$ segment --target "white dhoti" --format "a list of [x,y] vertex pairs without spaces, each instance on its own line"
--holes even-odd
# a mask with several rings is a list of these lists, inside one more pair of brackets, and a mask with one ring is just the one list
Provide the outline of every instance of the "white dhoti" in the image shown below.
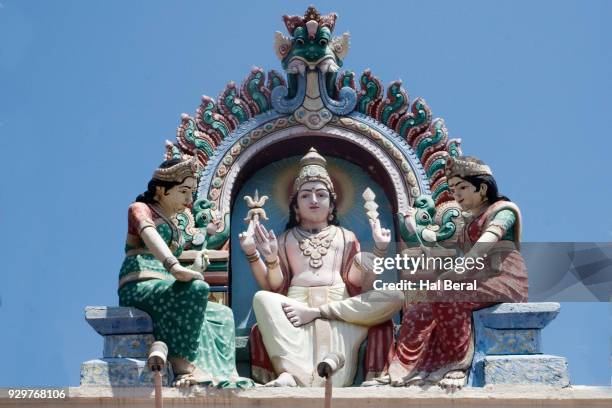
[[[265,347],[277,375],[283,372],[292,374],[300,386],[324,386],[324,380],[316,373],[316,366],[330,351],[341,353],[345,358],[345,366],[332,375],[333,386],[339,387],[352,385],[357,367],[359,347],[366,338],[369,327],[385,322],[403,306],[403,292],[370,292],[350,298],[344,284],[335,286],[303,287],[294,286],[290,287],[287,296],[267,291],[257,291],[253,301],[253,308]],[[285,314],[282,308],[282,303],[298,302],[320,308],[323,317],[300,327],[294,327]]]

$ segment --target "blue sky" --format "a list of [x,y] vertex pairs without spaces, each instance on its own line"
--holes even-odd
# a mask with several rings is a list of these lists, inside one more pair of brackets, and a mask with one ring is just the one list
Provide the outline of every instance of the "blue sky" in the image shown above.
[[[284,31],[282,14],[302,14],[309,2],[117,1],[56,1],[0,0],[0,148],[3,153],[0,210],[2,281],[0,285],[0,348],[3,352],[4,369],[0,371],[0,385],[78,385],[80,362],[101,356],[102,340],[82,319],[85,305],[116,305],[116,282],[126,230],[126,206],[144,189],[153,169],[161,161],[164,139],[173,139],[181,112],[194,113],[202,93],[216,98],[229,80],[242,81],[252,66],[281,69],[272,49],[274,30]],[[353,42],[344,66],[359,73],[368,67],[386,84],[400,77],[411,97],[424,96],[436,116],[444,117],[452,137],[462,137],[464,152],[484,159],[493,169],[502,191],[520,205],[524,215],[524,241],[612,241],[611,191],[608,178],[611,147],[612,48],[611,3],[607,1],[465,1],[376,2],[374,6],[349,1],[315,2],[322,12],[338,11],[337,34],[350,30]],[[610,384],[610,304],[564,303],[559,317],[543,332],[546,353],[568,356],[573,384]]]

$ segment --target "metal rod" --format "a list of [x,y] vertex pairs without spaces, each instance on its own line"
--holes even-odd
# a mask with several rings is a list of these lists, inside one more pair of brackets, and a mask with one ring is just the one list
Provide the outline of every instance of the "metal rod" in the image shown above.
[[325,389],[325,399],[324,408],[331,408],[332,388],[332,380],[331,375],[326,376]]
[[155,387],[155,407],[158,408],[163,408],[162,389],[162,376],[161,371],[157,370],[159,371],[155,371],[154,375]]

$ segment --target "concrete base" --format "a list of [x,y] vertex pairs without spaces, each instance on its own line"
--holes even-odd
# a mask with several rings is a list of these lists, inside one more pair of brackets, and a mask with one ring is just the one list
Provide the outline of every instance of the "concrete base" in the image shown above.
[[[100,386],[121,387],[150,386],[154,384],[152,372],[147,368],[145,359],[129,358],[104,358],[84,362],[81,367],[80,382],[82,386]],[[169,385],[169,378],[173,378],[169,365],[162,373],[162,385]]]
[[87,306],[85,309],[85,318],[92,328],[102,336],[122,334],[134,334],[153,333],[153,323],[151,317],[145,312],[135,308],[127,307]]
[[567,362],[565,358],[556,356],[544,355],[508,355],[506,356],[486,356],[484,359],[484,376],[485,384],[540,384],[561,387],[569,386],[569,380]]
[[469,386],[478,387],[489,385],[541,384],[549,386],[567,387],[570,383],[566,358],[542,354],[541,330],[558,315],[560,307],[558,303],[508,303],[500,304],[474,312],[475,352],[468,382]]
[[104,336],[103,358],[147,358],[150,347],[155,340],[153,334],[125,334],[121,335],[110,335]]
[[[414,387],[404,388],[381,387],[373,388],[334,388],[332,408],[397,408],[426,406],[430,408],[443,407],[465,408],[472,407],[494,407],[498,408],[511,407],[608,407],[612,406],[612,388],[579,386],[564,388],[532,386],[488,386],[481,388],[466,388],[451,394],[437,387],[425,388]],[[187,389],[163,388],[164,408],[178,407],[185,408],[189,407],[224,408],[230,407],[285,408],[307,408],[322,407],[324,402],[324,390],[320,388],[258,388],[247,390],[219,390],[200,387],[194,387]],[[0,406],[75,407],[119,407],[150,408],[154,406],[154,388],[130,388],[86,387],[82,386],[68,389],[69,398],[64,400],[18,400],[0,399]]]
[[[559,357],[542,355],[541,330],[559,314],[559,303],[520,303],[516,304],[500,304],[476,311],[474,315],[475,341],[475,352],[468,385],[478,387],[490,384],[541,384],[564,387],[570,384],[566,359]],[[85,311],[87,321],[96,331],[104,336],[103,360],[92,360],[83,364],[81,375],[81,385],[106,385],[130,387],[150,384],[150,374],[144,368],[144,360],[154,339],[152,334],[153,326],[150,316],[139,309],[122,307],[88,306]],[[236,363],[239,374],[245,377],[251,377],[248,336],[250,329],[236,331]],[[364,380],[361,363],[354,384],[359,385]],[[360,350],[360,362],[364,359],[365,349],[363,344]]]

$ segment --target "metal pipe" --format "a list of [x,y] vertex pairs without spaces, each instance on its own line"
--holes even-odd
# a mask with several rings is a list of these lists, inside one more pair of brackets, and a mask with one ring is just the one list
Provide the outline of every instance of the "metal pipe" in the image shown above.
[[155,395],[155,408],[163,408],[162,387],[162,370],[165,368],[167,360],[168,348],[164,342],[156,341],[151,345],[147,362],[148,367],[154,373]]
[[345,362],[345,358],[341,353],[332,352],[325,356],[323,360],[317,365],[317,372],[320,377],[326,378],[325,387],[325,393],[324,408],[331,408],[332,390],[332,378],[333,374],[339,370],[344,366]]

